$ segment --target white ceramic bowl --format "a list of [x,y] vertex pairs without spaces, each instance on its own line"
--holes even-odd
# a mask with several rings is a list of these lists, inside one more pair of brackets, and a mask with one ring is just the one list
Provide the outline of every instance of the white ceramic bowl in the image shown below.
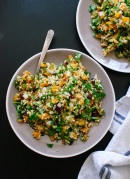
[[93,57],[96,60],[103,65],[113,70],[125,73],[130,73],[130,62],[126,59],[121,59],[117,58],[114,52],[110,53],[105,58],[103,54],[103,49],[102,49],[100,40],[93,37],[94,32],[91,28],[90,26],[91,20],[91,14],[89,11],[89,6],[94,4],[94,0],[80,0],[77,8],[76,19],[76,24],[78,33],[81,40],[83,44],[86,49]]
[[53,62],[56,64],[60,64],[66,59],[68,55],[73,55],[77,52],[82,54],[82,62],[85,67],[86,67],[88,72],[91,72],[91,77],[93,77],[96,73],[101,81],[105,89],[106,97],[104,97],[102,107],[105,109],[106,113],[105,117],[101,120],[100,124],[97,126],[92,127],[89,133],[89,137],[87,142],[83,142],[79,140],[74,142],[73,145],[64,145],[59,141],[58,143],[54,142],[54,144],[53,148],[48,148],[46,144],[47,143],[52,143],[49,138],[48,136],[44,136],[39,140],[34,139],[32,135],[33,129],[27,124],[19,124],[17,121],[16,113],[16,109],[13,103],[13,98],[15,94],[17,91],[13,83],[17,75],[22,75],[22,73],[26,70],[30,71],[32,75],[33,74],[35,73],[36,66],[38,62],[40,55],[40,53],[37,54],[30,58],[25,62],[21,65],[12,78],[8,88],[6,99],[6,109],[9,122],[13,130],[18,137],[27,147],[36,152],[43,155],[50,157],[63,158],[67,157],[71,157],[82,153],[88,150],[98,143],[104,136],[107,132],[111,124],[113,118],[114,112],[114,107],[115,97],[113,88],[110,80],[108,76],[102,67],[90,57],[80,52],[74,50],[68,49],[54,49],[48,51],[45,58],[45,61],[49,62]]

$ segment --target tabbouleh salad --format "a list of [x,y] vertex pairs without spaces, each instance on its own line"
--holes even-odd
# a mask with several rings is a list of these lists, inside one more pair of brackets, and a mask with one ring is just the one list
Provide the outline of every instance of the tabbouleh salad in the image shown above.
[[28,71],[24,71],[23,76],[18,76],[14,82],[18,92],[14,97],[14,105],[16,106],[18,119],[18,123],[28,123],[34,130],[33,134],[34,138],[39,139],[44,135],[48,135],[51,141],[57,141],[62,140],[62,144],[72,144],[78,137],[83,141],[87,141],[89,129],[95,124],[98,124],[103,116],[105,111],[101,107],[102,103],[102,99],[105,95],[101,82],[96,75],[92,78],[90,78],[90,73],[86,72],[86,68],[82,65],[81,60],[81,54],[76,53],[75,58],[69,55],[67,59],[60,65],[55,65],[54,63],[50,63],[42,62],[41,65],[40,72],[33,76]]
[[103,47],[103,53],[105,57],[108,53],[109,53],[114,50],[117,57],[120,58],[126,58],[130,61],[130,0],[95,0],[96,4],[89,7],[89,10],[92,14],[91,18],[92,18],[91,24],[91,28],[95,31],[94,37],[98,39],[101,39],[101,47]]

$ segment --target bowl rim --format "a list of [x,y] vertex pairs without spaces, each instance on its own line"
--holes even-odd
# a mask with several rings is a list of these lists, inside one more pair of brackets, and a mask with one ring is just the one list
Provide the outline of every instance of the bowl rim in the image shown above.
[[79,15],[80,7],[82,3],[84,0],[79,0],[79,1],[76,12],[76,28],[80,39],[82,43],[85,48],[94,59],[104,66],[114,71],[124,73],[130,73],[130,71],[126,71],[121,69],[121,70],[116,69],[113,67],[107,65],[101,61],[97,60],[96,55],[92,54],[88,47],[85,43],[83,38],[82,37],[80,30],[79,24],[79,20],[77,19],[79,19]]
[[101,141],[108,131],[110,127],[113,120],[112,120],[114,116],[115,106],[115,94],[113,86],[109,77],[106,72],[100,64],[92,58],[84,53],[77,50],[70,49],[66,48],[58,48],[54,49],[51,49],[47,51],[47,53],[51,52],[62,51],[71,51],[75,53],[80,53],[90,60],[91,60],[102,70],[109,82],[112,91],[113,99],[112,97],[113,102],[113,106],[112,117],[108,126],[107,127],[106,131],[102,134],[96,142],[85,150],[85,149],[81,151],[76,153],[77,154],[61,155],[58,156],[54,154],[53,155],[44,153],[37,150],[31,146],[26,142],[24,140],[18,133],[13,124],[11,121],[11,116],[10,118],[9,110],[8,101],[11,88],[11,84],[13,83],[14,79],[14,78],[20,69],[24,66],[30,61],[34,58],[40,56],[41,52],[36,54],[29,58],[24,62],[20,66],[16,71],[12,77],[10,81],[7,89],[6,98],[6,112],[8,119],[9,123],[15,134],[24,145],[33,151],[43,156],[54,158],[67,158],[76,156],[88,151]]

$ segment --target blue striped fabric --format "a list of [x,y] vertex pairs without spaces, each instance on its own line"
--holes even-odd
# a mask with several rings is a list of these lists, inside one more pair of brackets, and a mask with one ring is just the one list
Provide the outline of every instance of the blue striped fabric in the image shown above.
[[106,169],[108,170],[106,175],[105,178],[106,179],[110,179],[111,175],[111,171],[109,167],[109,166],[113,166],[110,164],[107,164],[103,165],[99,173],[99,175],[100,179],[102,179]]
[[119,121],[121,120],[125,120],[125,117],[120,114],[116,111],[115,112],[115,117],[113,118],[115,122],[116,121],[118,124],[122,125],[123,122]]
[[114,118],[113,118],[115,121],[121,125],[123,123],[118,120]]
[[125,117],[124,117],[116,111],[115,110],[115,115],[119,118],[123,120],[125,120]]
[[103,175],[105,171],[105,165],[103,165],[99,173],[99,175],[100,179],[102,179]]
[[130,151],[127,152],[123,155],[128,156],[130,155]]
[[108,172],[105,179],[110,179],[111,175],[111,171],[109,167],[108,170]]

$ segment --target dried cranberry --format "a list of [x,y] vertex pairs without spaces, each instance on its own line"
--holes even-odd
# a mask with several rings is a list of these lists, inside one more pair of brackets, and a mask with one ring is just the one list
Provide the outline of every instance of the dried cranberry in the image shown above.
[[79,115],[75,116],[77,115],[73,116],[77,119],[80,119],[81,117],[81,115]]
[[101,117],[101,116],[98,112],[96,108],[94,111],[93,111],[91,116],[94,117]]
[[36,101],[39,101],[39,97],[38,98],[37,96]]
[[56,109],[59,113],[60,112],[62,108],[60,107],[56,104]]
[[83,88],[81,87],[83,86],[79,85],[80,88]]
[[88,93],[87,98],[91,100],[92,98],[92,94],[90,93]]
[[95,117],[101,117],[101,116],[97,111],[96,113],[92,113],[92,115],[90,116]]
[[21,92],[20,94],[20,98],[23,99],[25,98],[23,96]]
[[64,66],[68,65],[68,62],[66,62],[65,61]]
[[95,78],[92,78],[91,81],[92,84],[95,85]]
[[72,98],[73,100],[74,97],[72,93],[70,91],[70,98]]
[[35,86],[33,89],[33,92],[37,91],[37,88]]

